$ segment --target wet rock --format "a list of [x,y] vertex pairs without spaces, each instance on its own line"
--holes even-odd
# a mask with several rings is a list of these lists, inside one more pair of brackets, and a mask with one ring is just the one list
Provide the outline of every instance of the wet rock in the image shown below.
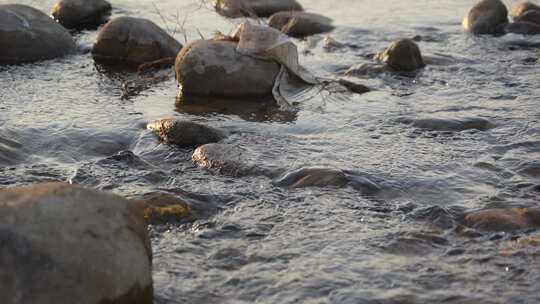
[[225,41],[201,40],[187,46],[178,54],[175,65],[177,78],[183,95],[226,97],[271,96],[274,83],[280,69],[279,64],[273,61],[265,60],[242,54],[237,51],[235,42]]
[[410,72],[421,68],[425,66],[422,57],[421,52],[417,44],[413,40],[409,39],[402,39],[395,42],[388,48],[383,52],[376,55],[376,59],[384,63],[393,70],[398,71]]
[[538,24],[533,23],[529,22],[523,22],[519,21],[521,22],[516,22],[508,24],[505,28],[506,33],[511,33],[525,35],[536,35],[540,34],[540,25]]
[[432,131],[462,131],[466,130],[473,129],[484,131],[488,130],[496,126],[488,120],[483,118],[475,117],[470,117],[468,118],[427,118],[415,119],[405,118],[400,120],[400,122],[405,123],[411,124],[417,128],[424,129]]
[[501,249],[499,249],[499,253],[501,256],[508,257],[516,255],[522,253],[536,253],[540,252],[540,237],[536,236],[526,236],[528,237],[519,238],[515,240],[508,241],[507,243],[503,245]]
[[484,34],[499,34],[503,32],[505,26],[508,22],[508,11],[504,3],[499,0],[482,0],[475,5],[464,18],[462,24],[463,28],[467,31],[477,35]]
[[528,208],[510,208],[508,209],[490,209],[474,212],[465,216],[465,224],[470,227],[479,230],[494,232],[508,232],[530,228],[540,228],[540,209]]
[[373,91],[368,87],[364,85],[343,79],[340,79],[336,82],[346,88],[349,91],[353,93],[360,94],[369,93],[367,92]]
[[367,177],[350,171],[345,171],[337,169],[323,168],[302,168],[288,173],[286,173],[276,179],[273,184],[279,187],[297,188],[316,187],[341,187],[350,186],[366,195],[375,195],[381,188]]
[[77,298],[80,303],[99,304],[105,303],[118,304],[153,304],[151,264],[151,248],[142,214],[135,204],[117,196],[66,184],[55,183],[8,189],[0,191],[0,260],[0,291],[6,304],[38,303],[42,304],[71,303]]
[[287,11],[283,12],[279,12],[271,16],[268,21],[268,25],[279,30],[288,35],[294,37],[301,38],[312,35],[328,32],[334,29],[332,24],[332,20],[321,15],[311,13],[299,12],[290,12]]
[[110,3],[104,0],[60,0],[53,8],[51,14],[60,24],[67,28],[83,28],[95,26],[102,24],[106,21],[112,8]]
[[537,178],[540,179],[540,161],[525,161],[527,162],[522,162],[518,167],[516,171],[521,175],[533,178]]
[[6,5],[0,5],[0,64],[14,64],[32,62],[60,57],[77,52],[77,47],[75,42],[67,30],[53,20],[48,16],[40,11],[28,6],[16,4],[8,4]]
[[119,64],[138,65],[159,60],[161,59],[175,57],[182,47],[182,45],[161,28],[151,21],[145,19],[129,17],[121,17],[110,20],[100,31],[92,51],[93,57],[97,62],[109,64]]
[[519,16],[518,17],[514,17],[514,21],[517,22],[528,22],[540,25],[540,9],[536,10],[530,10],[525,12]]
[[217,12],[225,16],[233,18],[245,16],[260,17],[268,17],[275,13],[283,11],[302,11],[303,9],[301,5],[295,0],[218,0],[215,5]]
[[216,171],[222,174],[237,176],[248,174],[251,170],[251,166],[247,165],[245,159],[243,150],[233,145],[227,144],[211,143],[198,147],[194,152],[191,159],[200,167]]
[[515,19],[518,18],[522,17],[526,12],[535,11],[540,11],[540,6],[537,5],[530,2],[522,2],[517,4],[516,4],[512,7],[510,15]]
[[421,255],[434,250],[438,248],[447,246],[450,244],[448,240],[432,232],[410,232],[406,233],[399,233],[394,239],[384,246],[384,250],[389,253],[401,255]]
[[145,222],[152,225],[171,223],[177,223],[194,220],[193,219],[192,213],[188,204],[182,199],[176,196],[167,193],[159,192],[152,193],[149,193],[141,197],[138,201],[139,206],[143,210]]
[[194,147],[210,143],[218,142],[226,138],[225,133],[217,129],[193,122],[187,121],[183,121],[172,119],[162,119],[147,125],[147,128],[154,131],[159,137],[159,138],[167,143],[177,145],[183,147]]

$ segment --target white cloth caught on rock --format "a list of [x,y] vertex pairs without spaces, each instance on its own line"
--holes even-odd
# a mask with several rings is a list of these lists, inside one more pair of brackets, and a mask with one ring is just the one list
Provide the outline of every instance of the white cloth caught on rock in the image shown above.
[[[234,32],[233,37],[238,40],[237,51],[246,55],[258,57],[266,59],[274,60],[281,64],[281,70],[275,81],[273,92],[274,97],[280,106],[284,108],[290,108],[295,96],[308,89],[320,84],[316,77],[299,64],[298,50],[294,43],[288,36],[277,30],[266,25],[260,25],[254,24],[248,21],[243,21]],[[299,79],[294,79],[294,75]]]

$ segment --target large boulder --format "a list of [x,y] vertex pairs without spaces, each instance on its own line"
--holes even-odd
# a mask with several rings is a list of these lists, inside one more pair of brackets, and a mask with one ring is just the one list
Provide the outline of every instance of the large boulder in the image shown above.
[[467,31],[477,35],[484,34],[500,34],[504,32],[504,27],[508,22],[508,10],[502,1],[498,0],[482,0],[473,7],[464,18],[462,24],[464,29]]
[[0,64],[14,64],[32,62],[41,60],[57,58],[71,53],[75,53],[77,49],[75,42],[68,31],[44,13],[31,7],[17,4],[0,5]]
[[424,67],[425,66],[420,49],[414,41],[410,39],[402,39],[395,42],[382,53],[377,54],[376,59],[384,63],[393,70],[397,71],[410,72]]
[[509,24],[505,27],[505,31],[508,33],[520,34],[525,35],[536,35],[540,34],[540,24],[538,24],[530,22],[515,22]]
[[303,9],[301,5],[295,0],[217,0],[215,5],[217,12],[225,16],[234,18],[243,16],[260,17],[267,17],[277,12],[284,11],[302,11]]
[[540,6],[537,5],[530,2],[523,2],[515,4],[512,8],[510,15],[514,18],[518,18],[522,16],[525,13],[529,11],[540,11]]
[[200,124],[194,122],[171,119],[161,119],[147,125],[147,128],[154,131],[164,142],[184,147],[195,147],[209,143],[214,143],[222,140],[226,137],[223,131]]
[[328,32],[334,29],[331,19],[318,14],[290,11],[292,12],[279,12],[274,14],[269,18],[268,25],[281,31],[290,36],[300,38],[316,34]]
[[177,57],[175,65],[177,80],[181,87],[182,94],[188,96],[240,97],[271,96],[275,80],[281,67],[277,62],[266,60],[243,54],[237,51],[235,42],[229,41],[207,40],[200,40],[184,47]]
[[98,35],[97,40],[92,50],[93,56],[96,61],[108,64],[119,64],[138,65],[159,60],[161,59],[175,57],[182,47],[182,45],[165,31],[151,21],[142,18],[124,17],[120,17],[111,20],[101,29]]
[[52,304],[64,303],[97,304],[151,304],[153,300],[151,265],[151,248],[142,212],[137,205],[117,196],[62,183],[54,183],[0,190],[0,292],[4,304],[24,304],[29,303]]
[[540,209],[530,208],[510,208],[506,209],[491,209],[476,211],[465,216],[465,224],[470,227],[480,230],[491,232],[498,232],[502,231],[507,232],[531,228],[540,228]]
[[60,24],[67,28],[82,28],[96,26],[105,22],[109,15],[112,8],[110,3],[105,0],[60,0],[53,8],[51,14]]

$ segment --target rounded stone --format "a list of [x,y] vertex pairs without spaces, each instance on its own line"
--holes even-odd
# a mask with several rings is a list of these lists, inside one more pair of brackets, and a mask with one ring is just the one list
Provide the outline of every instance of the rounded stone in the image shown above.
[[530,10],[525,12],[518,17],[514,17],[514,20],[517,22],[528,22],[540,25],[540,10]]
[[303,9],[301,5],[295,0],[251,0],[247,1],[243,0],[221,0],[216,2],[216,8],[217,12],[225,16],[234,18],[243,16],[262,17],[268,17],[275,13],[282,11],[302,11]]
[[94,59],[99,62],[110,64],[131,64],[138,65],[159,60],[161,59],[175,57],[182,47],[182,45],[166,32],[154,23],[146,19],[129,17],[120,17],[111,20],[105,24],[98,34],[97,41],[94,46],[92,52]]
[[538,24],[533,23],[529,22],[523,22],[519,21],[521,22],[516,22],[508,24],[505,28],[506,33],[511,33],[525,35],[536,35],[540,34],[540,25]]
[[328,32],[335,28],[332,24],[332,20],[321,15],[311,13],[299,12],[278,12],[271,16],[268,21],[268,25],[281,31],[290,36],[300,38],[312,35]]
[[499,34],[504,31],[504,27],[508,22],[508,10],[502,1],[498,0],[482,0],[473,7],[464,18],[462,24],[464,29],[467,31],[477,35],[484,34]]
[[105,22],[112,8],[110,3],[105,0],[60,0],[53,8],[51,14],[60,24],[67,28],[82,28],[99,25]]
[[540,210],[532,208],[510,208],[508,209],[492,209],[482,210],[468,214],[465,218],[465,224],[470,227],[480,230],[492,232],[508,232],[531,228],[536,228],[540,227]]
[[396,71],[400,71],[409,72],[425,67],[421,53],[420,49],[414,41],[410,39],[402,39],[395,42],[388,48],[383,52],[378,54],[375,58],[382,62],[383,62],[390,68]]
[[15,64],[32,62],[60,57],[77,52],[77,47],[75,42],[68,31],[44,13],[31,7],[17,4],[9,4],[0,6],[0,64]]
[[241,97],[267,96],[271,95],[275,80],[280,70],[279,64],[270,60],[266,60],[243,54],[237,51],[235,42],[227,41],[199,40],[183,48],[176,58],[175,66],[177,79],[183,95],[190,96]]
[[183,121],[172,119],[162,119],[149,124],[148,124],[147,128],[154,131],[161,139],[167,143],[177,145],[183,147],[194,147],[210,143],[214,143],[222,140],[226,137],[223,131],[200,124],[188,121]]
[[142,211],[136,204],[114,195],[61,183],[51,183],[24,187],[5,189],[0,191],[0,272],[0,292],[6,304],[38,303],[43,304],[73,303],[74,299],[80,304],[153,304],[151,248]]
[[525,2],[517,3],[512,7],[510,15],[514,18],[516,18],[522,16],[525,12],[532,11],[540,11],[540,6],[537,5],[527,1]]

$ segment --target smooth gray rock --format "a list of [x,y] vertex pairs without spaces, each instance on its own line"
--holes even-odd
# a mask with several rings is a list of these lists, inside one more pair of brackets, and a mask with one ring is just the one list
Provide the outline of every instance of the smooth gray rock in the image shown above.
[[60,57],[77,52],[77,47],[74,40],[66,29],[42,12],[31,7],[17,4],[0,5],[0,64],[15,64],[32,62]]
[[162,119],[147,125],[147,128],[152,130],[165,142],[183,147],[194,147],[210,143],[214,143],[222,140],[226,137],[223,131],[200,124],[188,121],[183,121],[172,119]]
[[281,31],[290,36],[300,38],[312,35],[328,32],[335,28],[332,24],[332,20],[321,15],[311,13],[288,11],[275,13],[268,19],[268,25]]
[[511,33],[525,35],[536,35],[540,34],[540,25],[538,24],[533,23],[529,22],[523,22],[519,21],[521,22],[516,22],[508,24],[505,28],[506,33]]
[[93,56],[96,61],[108,64],[119,64],[138,65],[156,61],[166,58],[174,58],[183,46],[165,31],[151,21],[142,18],[124,17],[120,17],[110,20],[100,31],[92,51]]
[[504,31],[504,27],[508,22],[508,10],[502,1],[498,0],[482,0],[475,5],[463,19],[462,25],[465,30],[475,35],[486,34],[500,34]]
[[261,59],[239,53],[236,49],[236,43],[229,41],[201,40],[192,43],[183,48],[176,58],[175,68],[177,79],[183,95],[190,96],[240,97],[271,96],[275,80],[280,70],[279,64],[273,61]]
[[151,249],[150,243],[141,209],[123,198],[110,194],[61,183],[52,183],[0,190],[0,283],[0,293],[4,304],[26,304],[30,303],[49,304],[67,303],[92,304],[153,304]]
[[420,49],[414,41],[410,39],[402,39],[395,42],[382,53],[377,54],[376,59],[386,64],[390,68],[395,71],[411,72],[424,67],[425,66]]
[[268,17],[275,13],[282,11],[302,11],[303,9],[301,5],[295,0],[219,0],[215,5],[217,12],[225,16],[233,18],[247,16],[256,17]]
[[82,28],[96,26],[104,23],[109,15],[112,8],[110,3],[105,0],[60,0],[53,8],[51,14],[60,24],[67,28]]

